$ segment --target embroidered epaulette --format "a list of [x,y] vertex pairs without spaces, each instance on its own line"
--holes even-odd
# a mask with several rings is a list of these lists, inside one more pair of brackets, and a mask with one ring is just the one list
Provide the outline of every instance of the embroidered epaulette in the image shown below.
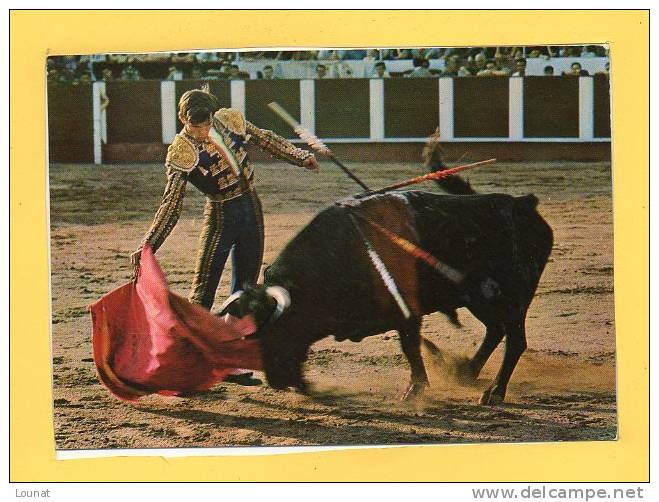
[[188,173],[197,165],[198,159],[198,152],[190,140],[189,140],[180,134],[178,134],[171,145],[169,146],[166,161],[166,165],[174,169]]
[[231,108],[221,108],[215,114],[215,118],[220,121],[222,125],[231,131],[242,136],[246,136],[246,122],[245,118],[239,110]]

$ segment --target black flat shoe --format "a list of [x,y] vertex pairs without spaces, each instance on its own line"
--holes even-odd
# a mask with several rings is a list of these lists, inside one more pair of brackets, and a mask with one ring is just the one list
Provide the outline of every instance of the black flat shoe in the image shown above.
[[254,377],[252,372],[246,372],[248,373],[234,374],[230,374],[224,378],[224,382],[229,383],[233,383],[244,386],[257,386],[263,384],[262,380]]

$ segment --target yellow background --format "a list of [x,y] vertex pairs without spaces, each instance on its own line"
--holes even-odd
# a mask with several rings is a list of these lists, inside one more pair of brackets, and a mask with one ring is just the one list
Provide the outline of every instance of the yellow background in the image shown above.
[[[17,481],[219,481],[223,480],[470,481],[646,481],[649,476],[649,288],[649,51],[649,14],[645,11],[507,11],[485,12],[450,11],[414,12],[366,11],[361,12],[211,11],[13,11],[10,15],[10,140],[10,250],[11,254],[10,389],[10,480]],[[55,461],[52,421],[47,216],[45,125],[45,57],[49,54],[72,54],[277,46],[426,46],[538,45],[574,43],[610,43],[612,60],[615,263],[615,286],[620,440],[611,442],[437,446],[293,454],[262,457],[113,458]]]

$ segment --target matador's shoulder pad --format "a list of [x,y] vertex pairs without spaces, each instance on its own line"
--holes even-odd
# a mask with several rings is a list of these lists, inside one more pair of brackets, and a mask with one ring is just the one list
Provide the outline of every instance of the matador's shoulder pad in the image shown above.
[[177,134],[173,142],[168,149],[166,161],[167,166],[180,171],[189,172],[195,167],[198,161],[198,153],[192,142],[180,134]]
[[221,124],[232,132],[236,133],[242,136],[246,136],[246,122],[245,118],[239,110],[231,108],[220,108],[215,114],[215,118],[220,121]]

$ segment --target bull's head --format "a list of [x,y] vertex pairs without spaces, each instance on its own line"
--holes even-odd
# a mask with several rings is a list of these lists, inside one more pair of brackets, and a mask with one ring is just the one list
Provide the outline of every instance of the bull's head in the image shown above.
[[289,333],[290,326],[286,319],[277,322],[286,312],[291,304],[289,293],[285,288],[278,286],[259,286],[246,286],[244,290],[235,293],[228,298],[220,308],[220,315],[228,314],[239,318],[249,314],[253,316],[258,327],[256,335],[261,345],[264,368],[269,385],[275,388],[280,389],[292,386],[304,391],[304,384],[301,372],[302,364],[306,357],[307,343],[298,337],[295,328]]
[[259,331],[263,330],[276,321],[286,310],[290,305],[290,296],[287,290],[279,286],[271,286],[267,287],[259,286],[246,286],[245,290],[238,291],[230,296],[221,306],[219,312],[221,316],[228,314],[234,317],[241,318],[249,314],[253,316]]

